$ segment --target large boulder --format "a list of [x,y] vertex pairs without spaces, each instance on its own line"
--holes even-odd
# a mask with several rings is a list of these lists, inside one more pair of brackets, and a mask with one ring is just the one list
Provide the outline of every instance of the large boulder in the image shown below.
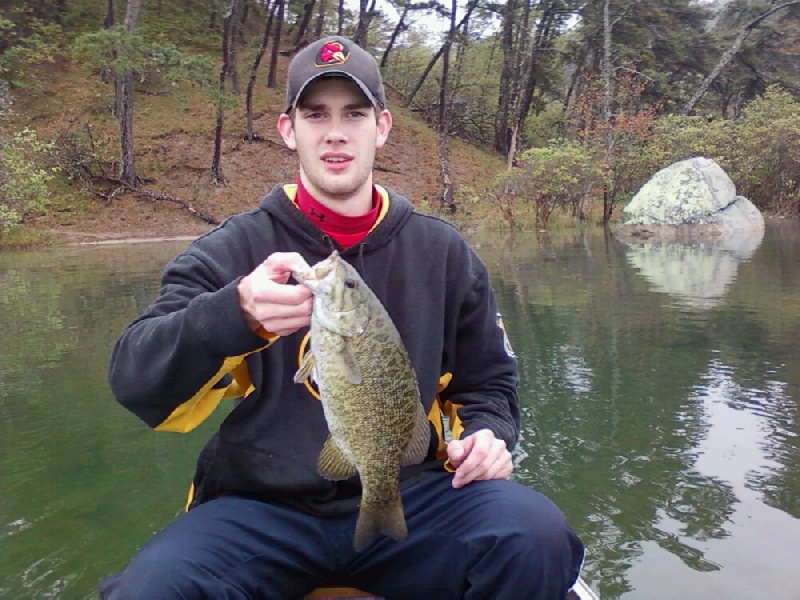
[[616,231],[622,237],[656,237],[662,239],[692,237],[696,234],[720,235],[740,231],[764,230],[764,220],[759,210],[747,199],[736,194],[735,186],[727,174],[714,160],[702,157],[696,157],[675,163],[657,172],[639,191],[624,209],[626,220]]

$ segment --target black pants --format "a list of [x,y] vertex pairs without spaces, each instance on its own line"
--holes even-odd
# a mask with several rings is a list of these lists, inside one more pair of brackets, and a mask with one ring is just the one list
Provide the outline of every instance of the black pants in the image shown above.
[[182,515],[160,532],[135,556],[125,571],[101,582],[102,599],[299,599],[322,583],[331,582],[356,587],[389,599],[424,599],[561,600],[577,578],[583,558],[583,546],[554,504],[541,494],[519,484],[503,480],[474,482],[458,490],[451,487],[452,475],[445,473],[417,482],[402,493],[409,534],[403,542],[381,537],[359,554],[353,550],[352,541],[356,515],[318,518],[283,506],[240,497],[223,497],[199,506]]

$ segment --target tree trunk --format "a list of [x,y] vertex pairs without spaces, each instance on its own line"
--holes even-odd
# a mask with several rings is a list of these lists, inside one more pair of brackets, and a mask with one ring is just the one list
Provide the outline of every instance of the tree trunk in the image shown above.
[[[520,96],[514,115],[513,126],[513,136],[518,137],[523,130],[531,108],[536,88],[540,52],[546,52],[552,38],[556,33],[555,21],[559,13],[560,7],[559,0],[548,2],[543,8],[543,12],[537,20],[536,32],[528,54],[528,58],[525,62],[525,71],[524,82],[519,92]],[[513,139],[514,149],[510,162],[513,162],[519,143],[519,139]]]
[[407,96],[402,106],[406,108],[410,106],[414,99],[414,98],[421,88],[427,78],[427,77],[444,52],[448,42],[445,42],[434,55],[430,60],[417,83]]
[[612,208],[612,196],[608,180],[611,163],[612,144],[611,135],[611,126],[613,89],[612,88],[613,79],[612,50],[612,33],[613,27],[610,16],[610,0],[604,0],[603,13],[603,54],[601,62],[601,72],[603,87],[602,123],[604,132],[605,160],[607,168],[604,178],[603,191],[603,224],[607,224],[611,218]]
[[210,0],[209,9],[209,20],[208,29],[216,29],[217,25],[218,10],[219,6],[218,4],[219,0]]
[[[431,59],[426,67],[417,83],[411,92],[407,95],[405,100],[402,105],[405,108],[409,107],[413,101],[415,96],[419,91],[436,63],[442,55],[448,43],[446,40],[445,42]],[[477,6],[479,0],[471,0],[467,7],[467,11],[465,15],[455,28],[458,30],[468,22],[472,13]]]
[[222,52],[222,65],[220,69],[218,89],[218,96],[216,112],[216,121],[214,143],[214,149],[211,170],[213,184],[225,183],[225,178],[221,169],[222,139],[224,120],[224,106],[226,90],[226,74],[228,73],[230,52],[229,45],[231,40],[232,24],[234,17],[236,0],[232,0],[223,19]]
[[134,93],[134,75],[130,72],[126,72],[118,77],[119,95],[119,117],[121,148],[120,179],[132,188],[138,187],[139,181],[135,164],[135,159],[133,125]]
[[684,114],[688,116],[692,115],[697,104],[707,91],[713,82],[732,60],[739,51],[742,45],[752,31],[771,15],[780,10],[788,7],[800,4],[800,0],[794,0],[774,7],[749,22],[740,32],[729,49],[724,52],[719,61],[712,71],[705,79],[689,101],[684,109]]
[[277,12],[275,32],[271,53],[269,71],[268,76],[267,87],[272,88],[277,87],[277,67],[281,38],[281,32],[283,28],[285,5],[285,0],[276,0],[277,4],[276,12]]
[[359,0],[359,12],[356,30],[352,41],[363,48],[366,42],[368,22],[367,21],[367,15],[369,0]]
[[498,104],[495,116],[495,132],[494,149],[498,152],[507,156],[510,145],[510,120],[512,95],[511,89],[515,80],[514,67],[516,63],[515,52],[515,39],[516,21],[518,6],[517,0],[508,0],[504,10],[502,30],[500,37],[503,60],[498,97]]
[[[133,188],[138,187],[139,181],[135,164],[133,124],[134,94],[134,74],[131,70],[127,70],[117,76],[119,95],[119,119],[121,142],[120,180]],[[141,10],[141,0],[128,0],[124,25],[126,32],[132,33],[137,26]]]
[[397,38],[400,34],[408,29],[408,26],[404,23],[409,10],[409,4],[406,4],[397,24],[392,33],[388,43],[380,61],[380,68],[383,69],[387,64],[389,55],[395,43]]
[[313,14],[316,2],[316,0],[308,0],[304,5],[302,19],[300,23],[294,40],[294,46],[298,47],[303,40],[305,36]]
[[528,48],[530,41],[531,0],[525,0],[522,10],[521,18],[514,18],[515,21],[519,20],[519,24],[515,26],[516,33],[511,56],[511,71],[513,75],[507,93],[507,112],[504,116],[505,124],[503,132],[506,146],[505,148],[508,170],[513,166],[519,143],[519,138],[521,126],[520,120],[522,96],[522,89],[528,73],[533,66],[529,66],[533,59],[528,56]]
[[[109,29],[114,26],[115,22],[114,1],[112,0],[107,0],[106,11],[104,22],[104,29]],[[112,74],[109,68],[103,68],[101,74],[101,80],[104,84],[108,84],[111,80]],[[118,115],[117,96],[115,90],[115,105],[112,111],[114,116]],[[115,50],[112,50],[113,58],[117,58]]]
[[439,212],[445,211],[450,214],[455,213],[455,205],[453,199],[453,188],[450,176],[448,157],[448,131],[449,111],[448,88],[450,60],[450,54],[456,33],[456,22],[457,0],[452,0],[452,7],[450,29],[446,39],[442,56],[443,64],[439,100],[439,158],[443,187],[440,203]]
[[372,19],[376,12],[376,0],[363,0],[359,0],[359,17],[355,35],[353,39],[355,43],[363,48],[367,46],[369,27]]
[[315,39],[321,38],[324,27],[325,16],[327,5],[327,0],[320,0],[318,4],[318,14],[314,34]]
[[268,43],[275,11],[276,3],[273,3],[271,7],[268,7],[268,15],[265,20],[265,26],[260,46],[254,60],[248,85],[246,95],[246,139],[252,141],[255,137],[253,125],[252,102],[254,89],[257,77],[258,70],[266,50]]
[[231,12],[229,26],[228,52],[227,63],[227,74],[231,81],[232,93],[237,96],[241,93],[239,84],[238,67],[238,45],[237,41],[239,37],[240,25],[239,13],[240,7],[240,3],[236,0],[232,0],[231,5]]
[[[245,42],[245,28],[249,15],[250,5],[248,0],[244,0],[242,3],[242,7],[240,11],[240,15],[237,30],[238,31],[237,40],[238,44],[244,46]],[[269,5],[269,1],[264,3],[264,9],[268,11]]]

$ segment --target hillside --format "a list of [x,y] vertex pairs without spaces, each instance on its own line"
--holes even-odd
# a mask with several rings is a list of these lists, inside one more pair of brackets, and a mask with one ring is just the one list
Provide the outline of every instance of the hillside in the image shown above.
[[[215,115],[206,90],[145,81],[136,91],[134,133],[138,175],[146,180],[141,189],[179,199],[218,220],[256,205],[260,197],[275,184],[295,180],[296,158],[283,144],[274,125],[283,105],[283,89],[267,89],[262,79],[256,83],[254,98],[254,129],[259,141],[244,141],[246,77],[242,67],[242,95],[236,98],[236,105],[226,110],[222,160],[225,185],[211,183]],[[14,90],[15,129],[30,125],[43,138],[56,140],[61,157],[91,165],[105,165],[106,175],[116,175],[112,164],[118,156],[118,123],[111,115],[113,85],[104,84],[99,76],[64,58],[55,64],[43,64],[26,74],[31,88]],[[57,238],[66,242],[200,234],[212,227],[185,208],[166,200],[152,200],[116,190],[114,184],[94,184],[94,193],[85,182],[60,177],[55,183],[50,211],[25,219],[29,227],[58,234]],[[378,153],[375,180],[405,195],[423,212],[435,211],[441,188],[436,134],[410,111],[400,108],[398,95],[389,88],[389,104],[395,123],[387,146]],[[453,217],[469,227],[488,216],[484,206],[481,215],[469,214],[470,199],[481,196],[504,165],[498,157],[459,141],[450,140],[450,167],[460,211]]]

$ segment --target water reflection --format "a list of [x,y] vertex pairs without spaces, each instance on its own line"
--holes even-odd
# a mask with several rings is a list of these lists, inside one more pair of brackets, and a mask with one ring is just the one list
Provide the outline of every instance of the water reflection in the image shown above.
[[[768,497],[769,482],[784,475],[785,465],[774,456],[774,449],[784,447],[787,439],[775,440],[776,427],[782,436],[793,436],[778,414],[772,413],[770,397],[781,404],[798,405],[779,390],[786,387],[780,381],[764,390],[745,389],[736,379],[734,370],[718,361],[713,361],[704,376],[705,382],[694,391],[690,399],[696,410],[690,411],[701,418],[706,434],[690,454],[694,471],[717,483],[727,496],[726,511],[716,516],[717,526],[714,530],[693,527],[687,516],[696,511],[696,502],[680,502],[661,512],[655,527],[668,532],[673,539],[691,547],[719,572],[712,575],[702,575],[703,568],[688,571],[653,548],[652,553],[659,559],[638,562],[627,575],[633,586],[639,589],[649,585],[669,592],[658,597],[678,599],[692,597],[701,585],[712,585],[721,598],[749,598],[764,597],[762,582],[766,580],[778,581],[796,568],[797,556],[789,550],[800,537],[800,520],[786,518],[786,512],[773,506]],[[759,573],[758,577],[730,577],[730,573]],[[797,592],[795,587],[783,591],[778,597],[790,597]],[[699,488],[693,494],[708,494],[710,490]],[[670,547],[666,551],[678,556]]]
[[[748,564],[748,538],[763,536],[781,556],[795,557],[800,493],[796,482],[800,459],[796,444],[799,395],[800,317],[792,307],[800,298],[800,255],[796,242],[777,248],[772,238],[762,253],[759,239],[743,245],[691,246],[660,248],[640,262],[630,261],[631,247],[612,239],[584,235],[536,236],[483,242],[480,251],[492,267],[498,292],[523,376],[524,450],[519,459],[519,479],[550,493],[579,527],[590,548],[586,575],[606,597],[657,598],[751,598],[753,582],[762,582],[759,567],[769,552]],[[731,437],[725,423],[707,407],[701,390],[711,390],[709,380],[728,382],[725,406],[743,419],[759,421],[759,458],[773,463],[748,472],[745,485],[762,493],[743,494],[738,479],[711,461],[718,439]],[[800,576],[781,559],[771,566],[783,573],[784,580],[761,590],[757,597],[792,598],[800,585]],[[661,280],[658,287],[641,272],[679,271],[689,263],[704,282],[680,287]],[[776,538],[767,523],[753,516],[765,511],[773,513],[788,535]],[[682,303],[665,302],[664,290],[677,295]],[[701,312],[684,310],[687,303],[705,308]]]
[[652,285],[654,290],[672,295],[690,306],[703,309],[711,308],[723,297],[731,283],[735,280],[740,263],[751,258],[763,240],[764,234],[763,229],[715,236],[707,236],[681,242],[626,241],[628,248],[627,259]]

